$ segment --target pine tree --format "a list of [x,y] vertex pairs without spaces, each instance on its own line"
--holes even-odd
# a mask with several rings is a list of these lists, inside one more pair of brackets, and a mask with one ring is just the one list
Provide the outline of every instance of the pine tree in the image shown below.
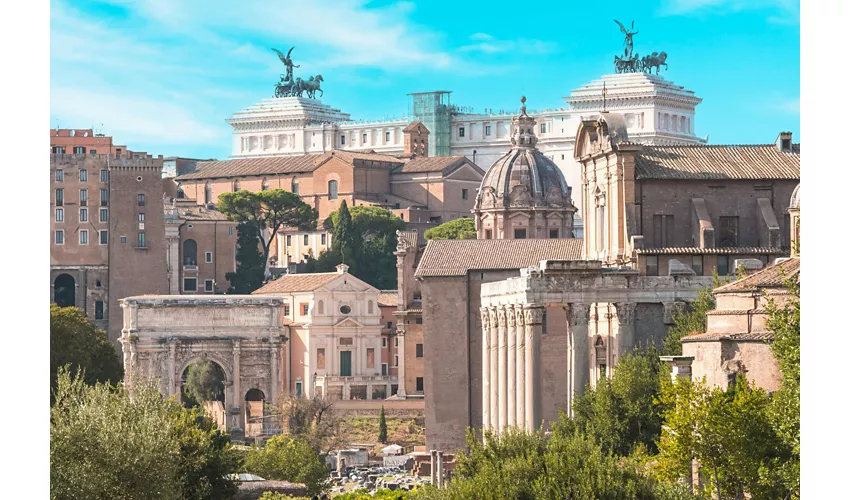
[[385,444],[387,443],[387,426],[384,407],[382,405],[380,413],[379,429],[378,440],[379,442]]
[[243,294],[249,294],[262,286],[264,275],[265,262],[259,248],[259,235],[256,225],[248,223],[240,223],[237,227],[237,247],[236,258],[237,264],[236,271],[227,273],[226,278],[231,284],[228,293]]

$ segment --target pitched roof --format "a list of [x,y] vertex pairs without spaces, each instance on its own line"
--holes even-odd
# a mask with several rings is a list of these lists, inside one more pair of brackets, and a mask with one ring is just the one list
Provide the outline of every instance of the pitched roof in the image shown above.
[[299,292],[312,291],[343,275],[336,272],[330,273],[314,273],[292,274],[286,274],[274,280],[269,282],[259,289],[253,292],[252,295],[265,294],[273,294]]
[[716,341],[721,340],[748,341],[764,341],[773,339],[773,334],[770,332],[755,332],[739,333],[717,332],[712,332],[710,333],[693,333],[682,337],[680,341],[685,342]]
[[198,208],[187,210],[182,210],[178,212],[180,218],[189,221],[229,221],[228,217],[220,211],[207,209],[203,207],[196,207]]
[[355,160],[384,162],[400,164],[406,161],[394,156],[384,154],[376,153],[372,150],[357,151],[339,150],[334,150],[328,153],[330,156],[339,158],[348,163],[354,166],[360,166],[355,164]]
[[311,172],[330,159],[330,155],[322,154],[307,154],[307,155],[252,158],[245,158],[217,161],[204,161],[198,162],[194,172],[189,173],[178,176],[175,180],[180,181],[186,180],[244,176],[306,172]]
[[428,243],[415,273],[415,277],[440,276],[463,276],[470,270],[519,269],[539,265],[540,260],[581,260],[583,256],[583,240],[575,238],[563,239],[517,239],[495,240],[432,240]]
[[379,306],[386,306],[397,307],[398,303],[398,290],[380,290],[378,301]]
[[415,157],[407,162],[403,165],[394,169],[392,173],[407,173],[446,172],[452,171],[466,163],[472,166],[483,176],[485,172],[472,162],[467,160],[465,156],[441,156],[437,157]]
[[715,289],[715,293],[753,291],[763,288],[779,288],[784,287],[786,279],[795,279],[798,283],[800,279],[800,258],[792,258],[790,259],[757,271],[742,279],[731,282]]
[[792,152],[782,152],[773,144],[767,145],[691,145],[669,146],[645,146],[635,156],[635,173],[637,179],[800,179],[800,144],[792,145]]
[[718,247],[714,248],[692,247],[666,247],[662,248],[647,248],[635,249],[635,254],[653,255],[697,254],[737,254],[741,255],[762,254],[787,254],[788,250],[783,248],[763,247]]

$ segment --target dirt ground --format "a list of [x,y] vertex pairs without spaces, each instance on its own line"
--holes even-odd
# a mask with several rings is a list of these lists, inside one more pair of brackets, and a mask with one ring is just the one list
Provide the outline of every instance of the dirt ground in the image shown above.
[[[387,444],[396,444],[406,449],[411,448],[415,445],[425,445],[424,418],[405,418],[387,417]],[[375,443],[378,450],[387,445],[378,445],[379,417],[348,417],[346,420],[349,425],[349,443]]]

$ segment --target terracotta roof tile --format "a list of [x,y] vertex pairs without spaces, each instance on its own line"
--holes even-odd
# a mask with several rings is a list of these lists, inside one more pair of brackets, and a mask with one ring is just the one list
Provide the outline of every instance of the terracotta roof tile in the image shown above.
[[781,248],[761,247],[734,247],[712,248],[690,247],[666,247],[662,248],[649,248],[635,249],[636,254],[650,255],[683,254],[742,254],[746,255],[753,254],[789,254],[788,249]]
[[405,160],[399,158],[394,156],[376,153],[372,150],[358,151],[334,150],[327,154],[337,157],[354,166],[356,160],[367,161],[384,162],[398,164],[402,164]]
[[217,161],[203,161],[197,163],[195,171],[176,177],[177,181],[214,178],[291,173],[304,172],[311,172],[330,159],[330,155],[322,154],[307,154],[309,155],[250,158],[245,158]]
[[397,307],[398,303],[398,290],[381,290],[378,301],[379,306],[386,306]]
[[469,164],[482,175],[486,174],[482,169],[470,161],[464,156],[443,156],[439,157],[415,157],[407,162],[403,165],[394,169],[392,173],[407,173],[446,172],[453,170],[464,164]]
[[341,276],[339,273],[334,272],[332,273],[314,273],[292,274],[286,274],[266,284],[262,287],[251,294],[253,295],[286,293],[312,291],[320,287]]
[[798,283],[800,279],[800,258],[793,258],[786,261],[765,268],[749,275],[744,278],[719,287],[714,290],[714,293],[753,291],[762,288],[777,288],[784,287],[787,279],[796,279]]
[[800,179],[800,144],[792,145],[792,152],[782,152],[773,144],[767,145],[701,145],[679,146],[645,146],[635,156],[635,173],[637,179]]
[[773,334],[770,332],[757,332],[739,333],[717,332],[711,333],[695,333],[682,337],[682,342],[718,341],[719,340],[752,341],[768,341],[773,339]]
[[566,239],[518,239],[496,240],[429,240],[415,274],[416,277],[439,276],[463,276],[470,270],[518,269],[539,265],[540,260],[583,260],[583,240],[574,238]]

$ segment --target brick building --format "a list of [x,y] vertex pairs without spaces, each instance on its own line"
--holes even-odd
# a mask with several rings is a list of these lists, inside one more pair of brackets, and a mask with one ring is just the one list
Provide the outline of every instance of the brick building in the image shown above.
[[140,152],[131,152],[126,146],[114,144],[112,137],[100,133],[95,134],[92,129],[50,129],[50,143],[51,153],[58,154],[88,154],[93,155],[97,154],[115,156],[126,156],[130,158],[143,157],[147,154]]

